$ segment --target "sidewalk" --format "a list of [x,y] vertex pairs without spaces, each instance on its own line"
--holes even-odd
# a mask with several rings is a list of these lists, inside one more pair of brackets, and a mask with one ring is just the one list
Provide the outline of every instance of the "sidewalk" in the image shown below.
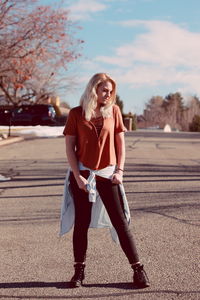
[[0,147],[3,146],[18,142],[23,141],[24,139],[24,137],[22,136],[13,136],[9,137],[5,139],[1,139],[0,142]]

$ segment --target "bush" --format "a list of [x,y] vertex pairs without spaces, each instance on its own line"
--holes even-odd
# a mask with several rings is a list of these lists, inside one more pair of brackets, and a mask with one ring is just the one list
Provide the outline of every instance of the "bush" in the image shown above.
[[190,129],[190,131],[195,132],[200,132],[200,115],[195,115],[193,118],[192,122],[189,127]]

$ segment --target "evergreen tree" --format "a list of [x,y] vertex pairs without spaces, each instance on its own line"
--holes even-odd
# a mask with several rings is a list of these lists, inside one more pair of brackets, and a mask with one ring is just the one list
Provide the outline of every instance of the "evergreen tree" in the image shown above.
[[190,131],[196,132],[200,132],[200,115],[195,115],[193,119],[191,124],[190,125]]
[[121,111],[121,112],[123,116],[123,111],[124,105],[122,100],[121,100],[119,95],[116,95],[116,103],[119,107]]

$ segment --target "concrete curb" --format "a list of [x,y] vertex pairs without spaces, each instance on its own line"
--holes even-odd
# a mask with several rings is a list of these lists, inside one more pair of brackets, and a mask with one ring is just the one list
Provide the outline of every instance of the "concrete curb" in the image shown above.
[[24,140],[24,137],[20,136],[22,137],[8,137],[7,139],[1,140],[0,141],[0,147],[3,146],[14,143],[19,142]]

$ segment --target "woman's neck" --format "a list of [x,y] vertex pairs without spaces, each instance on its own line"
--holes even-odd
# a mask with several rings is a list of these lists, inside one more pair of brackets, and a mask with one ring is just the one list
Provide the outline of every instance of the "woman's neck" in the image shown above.
[[95,112],[95,116],[98,117],[102,116],[102,111],[101,113],[100,107],[98,107],[93,111]]

